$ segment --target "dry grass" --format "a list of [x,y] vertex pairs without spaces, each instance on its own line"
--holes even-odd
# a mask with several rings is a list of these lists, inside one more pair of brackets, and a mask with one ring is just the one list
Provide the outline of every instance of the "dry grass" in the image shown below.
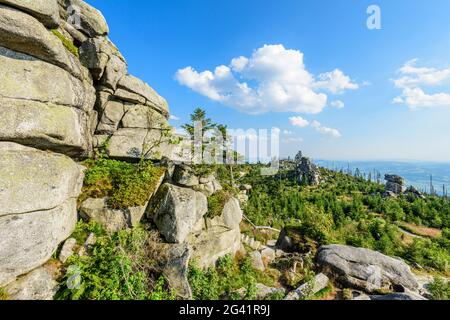
[[416,235],[435,239],[441,237],[442,235],[442,231],[438,229],[434,228],[430,228],[421,226],[419,226],[409,223],[401,223],[400,226],[406,230]]

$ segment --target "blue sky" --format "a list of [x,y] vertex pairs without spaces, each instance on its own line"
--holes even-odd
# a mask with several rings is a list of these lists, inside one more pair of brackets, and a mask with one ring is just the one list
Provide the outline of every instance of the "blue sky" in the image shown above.
[[[111,30],[110,37],[120,49],[128,61],[130,73],[145,80],[168,100],[172,114],[181,119],[170,123],[177,127],[188,121],[190,112],[196,107],[202,106],[215,121],[226,124],[232,129],[269,128],[276,127],[291,134],[282,134],[282,156],[293,155],[299,150],[312,157],[326,159],[394,159],[440,161],[450,161],[450,40],[450,2],[446,0],[394,0],[375,1],[353,0],[283,0],[277,1],[255,0],[191,0],[187,1],[155,0],[112,1],[108,0],[87,0],[105,15]],[[382,30],[369,30],[366,26],[368,5],[377,4],[381,10]],[[233,78],[225,83],[214,72],[215,68],[222,65],[227,67]],[[277,103],[273,83],[282,88],[289,102]],[[242,56],[247,58],[246,68],[232,67],[231,60]],[[245,83],[250,87],[252,94],[244,95],[234,87]],[[203,71],[211,71],[215,79],[205,84],[201,76]],[[191,66],[192,72],[177,77],[177,72]],[[333,101],[342,101],[345,106],[341,108],[331,106]],[[328,73],[337,69],[343,73],[344,78]],[[271,69],[260,63],[271,57]],[[300,86],[295,85],[303,76],[310,79]],[[249,109],[238,105],[248,100]],[[278,80],[269,78],[274,74],[274,63]],[[293,126],[293,117],[299,117],[295,123],[301,126]],[[304,65],[299,61],[294,60],[302,55]],[[231,94],[226,99],[219,94]]]

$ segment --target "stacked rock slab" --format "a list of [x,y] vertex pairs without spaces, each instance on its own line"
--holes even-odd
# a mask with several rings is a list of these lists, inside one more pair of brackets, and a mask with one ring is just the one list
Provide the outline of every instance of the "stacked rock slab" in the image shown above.
[[386,193],[389,193],[393,194],[398,195],[402,194],[405,190],[404,183],[405,183],[403,178],[397,175],[393,175],[387,174],[385,176],[385,180],[387,181],[385,189],[386,189]]
[[311,185],[320,185],[320,172],[318,167],[308,158],[303,156],[301,151],[295,156],[296,170],[297,174],[299,183],[305,183]]
[[128,74],[126,61],[108,37],[109,29],[105,19],[100,12],[81,0],[0,0],[0,164],[0,287],[19,288],[36,274],[31,273],[49,260],[59,244],[68,238],[74,230],[77,218],[77,199],[80,194],[84,175],[83,168],[74,161],[92,156],[96,147],[105,146],[111,157],[130,159],[142,158],[155,159],[170,151],[170,144],[165,144],[170,131],[167,122],[169,113],[166,101],[144,82]]

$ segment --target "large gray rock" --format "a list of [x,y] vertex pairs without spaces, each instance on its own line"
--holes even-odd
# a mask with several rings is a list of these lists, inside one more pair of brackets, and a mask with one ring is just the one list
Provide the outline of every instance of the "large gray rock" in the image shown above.
[[191,249],[192,257],[200,267],[205,268],[214,265],[219,258],[228,255],[234,256],[241,248],[241,243],[240,224],[243,218],[243,214],[237,199],[231,198],[225,205],[220,216],[209,218],[199,220],[188,239]]
[[101,12],[87,3],[82,0],[62,0],[61,2],[67,10],[67,14],[74,27],[88,36],[91,37],[106,35],[109,33],[109,28],[105,19]]
[[77,78],[82,79],[81,65],[77,58],[67,50],[59,39],[49,31],[37,20],[31,16],[15,9],[0,5],[0,45],[15,51],[21,52],[35,57],[60,67],[69,72]]
[[317,255],[317,261],[323,271],[345,286],[363,290],[370,293],[382,290],[396,291],[401,288],[406,288],[412,290],[418,289],[418,284],[408,265],[400,260],[386,256],[378,252],[366,249],[340,245],[330,245],[319,248]]
[[233,256],[240,250],[241,244],[240,242],[241,236],[239,229],[230,229],[218,226],[206,229],[203,229],[199,232],[191,234],[188,240],[191,248],[191,259],[196,262],[200,268],[207,268],[215,265],[218,259],[227,255]]
[[[4,216],[0,216],[0,287],[14,280],[16,276],[24,274],[40,266],[50,259],[52,255],[56,250],[59,244],[70,236],[74,230],[77,220],[76,199],[70,199],[53,209],[19,214],[12,214]],[[31,189],[29,195],[33,194]],[[34,178],[28,177],[31,181]]]
[[370,300],[375,301],[420,301],[427,300],[427,299],[417,294],[411,293],[392,293],[394,294],[382,295],[378,295],[370,296]]
[[21,277],[16,281],[8,285],[5,289],[10,300],[52,300],[58,289],[58,283],[54,280],[51,272],[44,267],[40,267]]
[[207,199],[205,195],[190,189],[178,187],[167,183],[161,187],[156,196],[156,200],[149,207],[148,216],[152,217],[159,230],[168,242],[175,243],[183,243],[194,229],[196,225],[203,217],[207,212]]
[[109,208],[107,203],[108,199],[106,198],[88,198],[81,204],[79,212],[82,217],[87,220],[93,220],[105,228],[109,232],[115,232],[129,228],[134,227],[139,223],[145,212],[147,206],[133,207],[119,210]]
[[12,281],[15,277],[30,271],[46,262],[52,255],[60,243],[68,237],[74,230],[77,218],[76,205],[76,200],[80,193],[83,180],[82,168],[67,156],[45,152],[8,142],[0,142],[0,286]]
[[91,147],[90,144],[89,120],[85,112],[78,109],[46,103],[28,100],[12,99],[0,98],[0,141],[11,141],[27,145],[46,150],[51,150],[65,154],[75,156],[87,154]]
[[158,256],[158,268],[166,278],[170,287],[176,294],[178,296],[184,299],[192,299],[192,293],[188,278],[190,254],[189,246],[185,243],[180,244],[152,243],[149,245],[159,253]]
[[56,208],[62,205],[69,199],[76,199],[80,194],[83,181],[83,168],[67,157],[59,154],[49,153],[26,147],[14,143],[4,142],[0,142],[0,217],[16,214],[21,214],[38,211],[49,210]]
[[57,28],[60,22],[59,11],[57,0],[0,0],[0,4],[1,3],[17,8],[30,14],[35,17],[47,27],[50,28]]
[[6,98],[24,100],[31,100],[46,103],[52,103],[65,106],[75,107],[81,109],[90,109],[94,106],[85,105],[91,97],[87,96],[86,84],[74,77],[69,73],[58,67],[33,57],[4,48],[0,46],[0,74],[2,74],[2,84],[0,87],[0,96]]
[[[162,113],[167,119],[169,115],[169,109],[166,100],[162,97],[153,89],[147,84],[143,81],[131,75],[127,75],[120,80],[118,84],[118,88],[124,90],[142,97],[145,99],[145,104]],[[135,102],[134,100],[130,102]]]
[[186,165],[176,165],[172,177],[173,181],[177,184],[186,187],[194,187],[199,185],[199,179],[195,174],[194,170],[190,167]]

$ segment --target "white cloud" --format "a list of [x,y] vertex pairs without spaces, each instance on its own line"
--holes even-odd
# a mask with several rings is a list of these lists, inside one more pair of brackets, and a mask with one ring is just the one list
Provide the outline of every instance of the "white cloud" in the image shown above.
[[344,108],[345,106],[344,102],[340,100],[335,100],[330,103],[330,106],[335,108],[340,109]]
[[325,89],[329,91],[334,94],[340,94],[347,90],[355,90],[359,88],[358,84],[352,82],[352,80],[339,69],[335,69],[335,70],[331,72],[327,72],[319,75],[319,80],[313,85],[317,88]]
[[418,59],[407,61],[399,71],[401,77],[393,80],[396,87],[402,90],[402,94],[394,99],[392,103],[400,104],[404,104],[412,108],[448,107],[450,107],[450,93],[444,92],[440,92],[431,94],[425,92],[423,87],[450,86],[450,68],[445,69],[441,69],[422,67],[416,67]]
[[169,118],[169,120],[178,121],[180,120],[180,118],[174,115],[170,115]]
[[336,129],[331,128],[323,126],[320,122],[316,121],[313,121],[311,124],[312,127],[315,128],[316,131],[324,135],[327,135],[333,138],[340,138],[341,136],[340,132]]
[[304,128],[308,126],[309,126],[310,122],[305,119],[299,116],[295,116],[297,117],[291,117],[289,118],[290,122],[292,125],[297,127]]
[[175,76],[179,83],[188,87],[194,91],[213,100],[250,114],[259,114],[272,111],[277,112],[294,112],[312,114],[320,113],[325,107],[328,99],[326,94],[320,91],[326,90],[335,94],[343,92],[348,89],[355,89],[359,87],[353,81],[341,71],[337,69],[333,71],[319,75],[319,81],[316,82],[315,77],[305,68],[303,52],[287,49],[282,45],[266,45],[254,51],[250,58],[241,56],[232,60],[229,66],[219,66],[213,71],[207,71],[199,72],[191,67],[178,70]]
[[288,130],[283,130],[283,134],[286,135],[291,135],[294,133],[292,131]]

